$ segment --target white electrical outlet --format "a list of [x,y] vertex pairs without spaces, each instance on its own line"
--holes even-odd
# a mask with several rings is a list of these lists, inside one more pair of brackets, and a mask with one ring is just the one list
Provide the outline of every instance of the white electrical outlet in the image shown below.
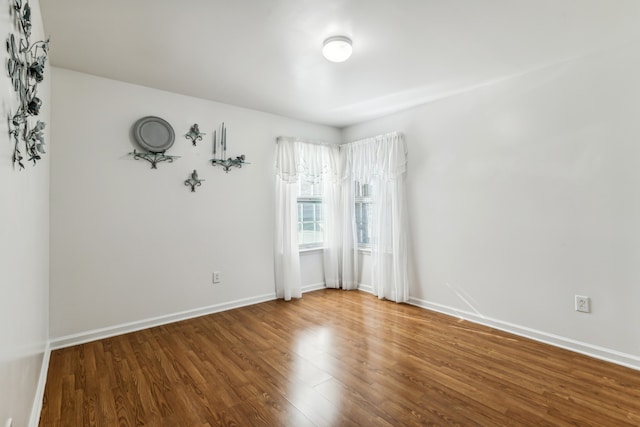
[[221,283],[220,282],[220,272],[218,271],[214,271],[213,273],[212,280],[213,284]]
[[576,295],[575,298],[575,310],[579,312],[590,313],[590,298],[587,296],[582,296]]

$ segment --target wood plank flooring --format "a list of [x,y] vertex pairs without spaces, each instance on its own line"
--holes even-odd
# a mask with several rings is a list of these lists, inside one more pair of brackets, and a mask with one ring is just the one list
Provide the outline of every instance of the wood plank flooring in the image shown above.
[[509,426],[640,426],[640,371],[632,370],[419,308],[385,301],[358,291],[324,290],[305,294],[301,300],[286,302],[277,300],[54,351],[51,356],[40,426],[334,426],[416,426],[420,425]]

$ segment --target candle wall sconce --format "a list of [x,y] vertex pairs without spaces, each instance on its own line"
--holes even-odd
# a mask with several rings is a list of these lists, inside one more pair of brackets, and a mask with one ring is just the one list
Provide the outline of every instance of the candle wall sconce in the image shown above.
[[247,162],[245,162],[245,155],[240,155],[235,158],[219,159],[212,159],[211,161],[213,166],[219,165],[223,167],[225,172],[228,173],[231,167],[236,167],[241,168],[243,164],[250,164]]
[[[213,166],[222,166],[225,172],[228,173],[231,167],[236,167],[241,168],[243,164],[250,164],[245,161],[245,155],[243,154],[234,158],[226,158],[227,145],[226,134],[226,128],[223,122],[221,130],[220,147],[218,151],[218,144],[216,132],[214,129],[213,142],[213,153],[214,157],[211,161]],[[219,151],[219,158],[215,157]]]
[[15,35],[11,34],[6,43],[9,56],[7,63],[7,70],[13,86],[14,91],[18,93],[19,105],[15,114],[8,116],[9,134],[14,140],[13,164],[18,164],[20,168],[24,168],[22,153],[20,149],[21,143],[24,143],[24,149],[29,161],[35,165],[45,152],[43,131],[45,127],[45,122],[38,120],[32,128],[29,123],[29,117],[37,117],[43,101],[37,95],[37,85],[44,80],[44,69],[49,47],[49,40],[30,43],[32,26],[31,21],[31,9],[28,1],[14,0],[12,8],[17,17],[19,35],[17,42]]
[[202,186],[201,182],[206,181],[203,179],[199,179],[198,176],[196,169],[195,171],[194,169],[191,175],[188,179],[184,181],[184,185],[186,186],[190,186],[191,188],[191,192],[195,192],[195,187],[198,186]]
[[193,124],[195,125],[192,125],[188,133],[184,136],[188,139],[192,141],[192,145],[195,146],[197,142],[202,140],[203,139],[203,135],[207,135],[204,133],[200,132],[198,124]]

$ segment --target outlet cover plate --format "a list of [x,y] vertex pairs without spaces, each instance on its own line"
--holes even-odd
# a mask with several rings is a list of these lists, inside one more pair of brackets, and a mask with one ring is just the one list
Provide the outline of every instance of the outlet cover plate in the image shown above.
[[582,296],[576,295],[575,298],[575,310],[579,312],[590,313],[590,298],[587,296]]

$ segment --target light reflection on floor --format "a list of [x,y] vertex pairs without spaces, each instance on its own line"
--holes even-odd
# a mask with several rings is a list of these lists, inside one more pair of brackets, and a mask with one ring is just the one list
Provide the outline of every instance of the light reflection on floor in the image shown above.
[[330,353],[331,348],[335,347],[333,332],[327,327],[311,328],[300,332],[294,344],[292,374],[292,380],[287,395],[288,400],[302,412],[307,415],[313,420],[321,419],[326,425],[336,425],[338,420],[336,418],[340,411],[340,403],[342,399],[342,389],[340,385],[329,372],[333,372],[336,368],[336,359]]

